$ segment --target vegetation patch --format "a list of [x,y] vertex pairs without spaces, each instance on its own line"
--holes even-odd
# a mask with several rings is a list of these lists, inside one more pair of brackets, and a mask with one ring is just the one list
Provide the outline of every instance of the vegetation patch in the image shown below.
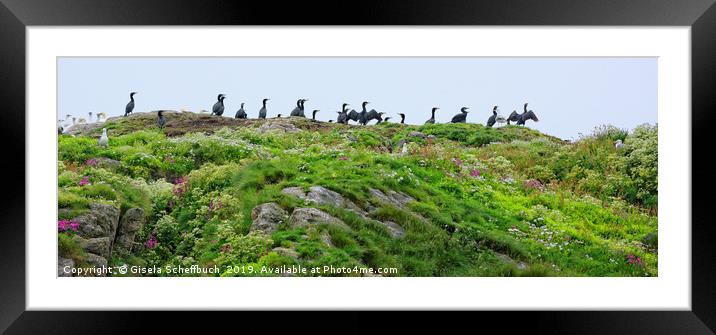
[[[606,126],[571,143],[522,126],[490,128],[474,124],[438,124],[417,126],[388,123],[364,127],[318,122],[302,118],[238,120],[201,114],[166,112],[167,126],[159,131],[151,114],[136,113],[130,117],[111,119],[103,125],[109,132],[109,147],[98,147],[99,129],[59,137],[58,198],[61,219],[71,219],[87,211],[91,203],[112,203],[124,210],[135,207],[144,208],[148,221],[134,241],[146,247],[110,259],[110,264],[133,264],[150,267],[181,266],[220,267],[218,276],[279,275],[275,273],[247,272],[247,268],[257,269],[283,266],[393,268],[398,270],[383,276],[656,276],[658,272],[657,186],[658,165],[657,126],[643,125],[630,132]],[[341,221],[349,230],[336,225],[293,226],[287,216],[271,234],[251,229],[254,207],[272,201],[290,215],[296,208],[313,207]],[[67,234],[59,234],[60,256],[83,262],[82,251]],[[312,186],[320,186],[342,196],[343,205],[320,202],[306,195]],[[299,131],[289,132],[261,129],[268,122],[289,123]],[[399,238],[391,235],[386,221],[405,230]],[[300,198],[283,192],[290,187],[299,187],[305,195]],[[621,140],[624,147],[615,148],[614,141]],[[362,275],[354,272],[328,275]],[[376,197],[376,189],[386,198]]]

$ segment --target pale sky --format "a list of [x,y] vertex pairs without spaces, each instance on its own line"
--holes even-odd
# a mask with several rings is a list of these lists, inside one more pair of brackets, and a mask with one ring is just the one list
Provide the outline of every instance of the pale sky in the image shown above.
[[576,139],[579,133],[588,134],[594,127],[604,124],[630,129],[641,123],[657,123],[657,58],[472,58],[381,58],[260,57],[256,58],[62,58],[58,59],[58,114],[61,119],[67,114],[87,118],[89,112],[104,112],[111,116],[123,115],[130,91],[137,91],[135,112],[159,110],[210,110],[220,92],[226,94],[224,117],[232,117],[243,101],[250,118],[256,118],[263,98],[270,98],[267,116],[288,115],[299,98],[308,98],[306,113],[319,108],[319,120],[335,119],[342,103],[346,102],[359,112],[361,101],[372,101],[368,109],[383,111],[394,120],[399,120],[398,113],[406,113],[406,123],[421,124],[429,118],[432,106],[441,107],[436,116],[437,122],[447,122],[464,106],[471,107],[467,122],[484,124],[490,115],[494,105],[499,105],[501,115],[507,116],[514,110],[520,112],[525,101],[541,120],[537,123],[528,121],[527,126],[564,139]]

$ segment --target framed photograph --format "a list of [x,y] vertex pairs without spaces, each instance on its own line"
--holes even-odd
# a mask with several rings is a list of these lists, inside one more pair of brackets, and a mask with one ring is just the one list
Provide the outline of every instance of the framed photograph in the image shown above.
[[[716,10],[712,1],[602,3],[594,1],[535,3],[420,2],[330,6],[319,16],[311,4],[279,9],[269,4],[97,2],[4,1],[0,10],[4,114],[7,159],[25,162],[8,164],[11,180],[25,180],[4,199],[1,327],[10,333],[95,332],[100,323],[132,324],[116,332],[143,330],[141,314],[114,314],[137,310],[300,311],[442,310],[481,311],[469,320],[521,319],[519,328],[557,333],[711,333],[716,325],[712,230],[707,218],[709,176],[697,169],[709,142],[705,136],[715,75]],[[345,313],[331,319],[353,322],[362,317]],[[289,313],[286,322],[302,322],[302,317]],[[335,23],[331,12],[347,20]]]

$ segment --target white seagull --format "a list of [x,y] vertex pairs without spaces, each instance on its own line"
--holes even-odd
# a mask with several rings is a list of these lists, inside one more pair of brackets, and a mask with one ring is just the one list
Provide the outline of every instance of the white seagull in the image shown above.
[[108,146],[108,140],[106,128],[103,128],[103,132],[100,138],[99,139],[98,143],[100,147],[107,148]]

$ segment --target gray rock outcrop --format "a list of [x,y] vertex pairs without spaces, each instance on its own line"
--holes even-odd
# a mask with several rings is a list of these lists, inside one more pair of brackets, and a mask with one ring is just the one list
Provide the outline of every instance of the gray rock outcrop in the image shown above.
[[293,197],[306,200],[306,192],[300,187],[287,187],[289,188],[285,188],[280,192],[289,196]]
[[86,252],[100,256],[106,259],[110,257],[111,253],[111,248],[112,242],[109,237],[99,237],[86,239],[79,237],[75,237],[78,241],[79,244]]
[[143,208],[132,208],[127,210],[121,218],[117,229],[113,247],[113,251],[126,252],[131,252],[136,234],[145,224],[145,214]]
[[71,273],[72,267],[73,269],[75,265],[74,260],[60,257],[58,258],[57,275],[59,277],[72,277],[72,271]]
[[313,186],[309,188],[308,193],[304,192],[302,188],[298,187],[291,187],[283,189],[281,193],[320,205],[326,205],[338,208],[343,208],[354,212],[361,216],[365,217],[367,214],[364,210],[351,201],[345,198],[340,194],[336,192],[320,186]]
[[250,228],[251,232],[257,230],[270,234],[277,230],[278,226],[285,221],[288,216],[287,212],[281,208],[277,203],[265,203],[255,207],[251,213],[253,222]]
[[98,267],[107,266],[107,260],[111,255],[111,251],[120,217],[120,209],[112,205],[97,203],[91,203],[89,211],[73,219],[79,223],[78,233],[74,238],[77,242],[87,253],[87,262],[94,267]]
[[400,238],[404,236],[405,234],[405,230],[399,225],[394,222],[390,221],[385,221],[383,222],[377,221],[381,224],[385,226],[390,234],[393,238]]
[[307,208],[299,208],[295,209],[289,218],[289,224],[293,227],[306,227],[323,224],[334,225],[349,230],[351,229],[339,219],[332,216],[322,211],[315,208],[305,207]]
[[510,263],[515,265],[519,270],[524,270],[528,268],[527,264],[521,261],[517,261],[505,254],[497,252],[494,253],[497,257],[497,258],[506,263]]
[[96,203],[92,203],[88,212],[79,216],[75,220],[80,224],[78,234],[84,238],[88,238],[107,237],[114,238],[119,220],[120,212],[119,208],[112,205]]
[[416,131],[412,131],[407,135],[410,137],[416,137],[424,139],[428,138],[427,137],[424,133]]
[[401,192],[390,190],[386,193],[384,193],[378,189],[370,188],[369,191],[373,197],[377,198],[380,202],[386,203],[398,208],[404,209],[406,205],[415,199]]
[[[86,261],[93,267],[96,268],[103,268],[107,267],[108,263],[106,259],[106,258],[90,253],[89,254],[88,252]],[[97,276],[106,276],[106,274],[101,274]]]
[[346,206],[348,201],[346,201],[339,193],[325,188],[321,186],[313,186],[309,188],[309,192],[306,194],[306,198],[310,201],[312,201],[320,205],[328,205],[336,207]]
[[335,247],[335,244],[334,246],[331,236],[325,231],[320,234],[320,238],[323,243],[327,246],[333,248],[331,247]]
[[[80,224],[76,235],[72,237],[86,253],[86,262],[92,267],[106,267],[109,259],[115,251],[131,252],[135,244],[134,240],[137,232],[142,228],[145,222],[144,210],[140,208],[129,208],[120,218],[120,209],[112,205],[97,203],[91,203],[89,211],[73,219]],[[66,258],[58,257],[58,270],[69,262]]]
[[294,249],[283,247],[277,247],[272,249],[272,251],[276,252],[277,254],[289,257],[294,259],[298,259],[298,253]]
[[[385,227],[393,238],[400,238],[404,236],[405,232],[404,228],[394,222],[389,221],[381,222],[370,218],[365,210],[336,192],[320,186],[312,186],[307,193],[300,187],[289,187],[282,190],[283,194],[303,200],[307,203],[311,203],[319,205],[326,205],[338,208],[343,208],[355,212],[365,220],[377,223]],[[326,213],[314,208],[299,208],[294,211],[289,219],[289,223],[293,226],[304,226],[317,223],[324,223],[329,224],[339,222],[343,227],[348,228],[341,220],[333,217]],[[406,209],[406,205],[415,199],[403,193],[390,190],[385,193],[377,189],[370,188],[369,192],[376,199],[378,203],[390,205],[402,209]],[[367,207],[371,213],[377,211],[378,207],[372,205],[368,202]],[[330,237],[323,240],[327,246],[333,246]]]

